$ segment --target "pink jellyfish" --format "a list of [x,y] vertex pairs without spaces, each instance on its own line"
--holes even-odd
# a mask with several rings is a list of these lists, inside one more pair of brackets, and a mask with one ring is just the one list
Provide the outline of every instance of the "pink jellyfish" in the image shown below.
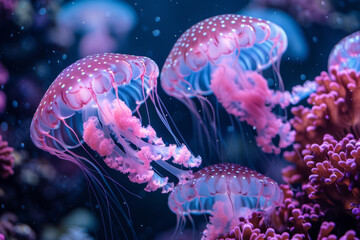
[[328,61],[328,71],[331,72],[333,67],[337,71],[353,69],[358,73],[360,70],[360,31],[355,32],[344,38],[337,44],[335,46],[330,54]]
[[[175,44],[166,60],[161,73],[161,84],[166,93],[177,98],[186,104],[197,117],[197,122],[202,123],[203,119],[199,114],[195,103],[192,99],[197,98],[201,103],[205,111],[204,115],[215,133],[217,124],[214,107],[208,98],[211,94],[215,95],[216,99],[228,113],[234,116],[241,122],[246,122],[255,129],[257,134],[256,139],[258,145],[265,153],[279,153],[281,149],[290,145],[294,139],[294,134],[288,122],[282,117],[275,113],[275,109],[279,106],[283,109],[291,102],[296,102],[298,97],[296,91],[292,97],[290,93],[283,91],[283,85],[279,72],[279,66],[274,64],[279,61],[287,46],[287,38],[283,30],[278,26],[270,22],[255,18],[231,14],[212,17],[200,22],[190,28],[182,34]],[[268,81],[260,74],[270,66],[276,71],[274,89],[279,88],[279,91],[270,89]],[[205,107],[210,105],[210,110]]]
[[[104,175],[106,179],[111,179],[99,162],[103,159],[107,166],[128,175],[129,180],[136,183],[146,183],[145,191],[154,191],[161,188],[164,193],[172,189],[173,183],[168,181],[168,177],[162,177],[158,171],[160,167],[175,175],[182,181],[189,176],[189,171],[179,169],[175,165],[181,165],[188,168],[200,166],[201,159],[193,156],[185,145],[165,144],[150,125],[146,127],[142,126],[141,120],[136,116],[139,112],[139,108],[149,97],[154,104],[157,98],[156,91],[158,72],[158,67],[150,58],[110,53],[104,53],[86,57],[72,64],[60,73],[47,91],[34,115],[31,125],[31,138],[36,146],[62,159],[71,161],[80,166],[90,180],[103,187],[101,181],[97,179],[93,169]],[[173,164],[168,163],[171,159]],[[162,109],[157,109],[159,113]]]
[[203,239],[216,239],[222,234],[227,232],[239,224],[239,217],[247,217],[255,210],[261,210],[267,213],[271,212],[275,206],[279,206],[283,201],[283,193],[281,189],[275,181],[252,170],[237,164],[232,164],[226,163],[224,164],[217,164],[206,167],[195,173],[191,179],[185,183],[181,183],[176,186],[169,196],[168,204],[172,212],[177,215],[178,225],[178,230],[182,229],[184,223],[187,216],[192,221],[191,215],[207,214],[211,214],[210,223],[204,233]]
[[79,53],[82,58],[90,54],[110,52],[122,47],[125,42],[127,37],[131,31],[136,26],[137,20],[137,16],[135,11],[131,5],[124,1],[106,0],[101,1],[91,0],[80,0],[75,2],[70,2],[63,5],[58,13],[56,18],[57,26],[50,35],[51,39],[58,44],[65,47],[69,47],[74,42],[74,38],[76,34],[81,36],[79,40]]
[[81,165],[82,160],[89,161],[83,156],[79,155],[75,149],[84,149],[87,153],[90,149],[96,152],[98,156],[104,158],[105,163],[110,167],[128,175],[130,180],[137,183],[147,183],[145,190],[154,191],[160,188],[168,192],[172,185],[166,177],[162,177],[152,169],[151,163],[154,162],[171,172],[181,174],[171,164],[165,162],[171,158],[174,163],[189,167],[199,167],[200,159],[193,156],[185,146],[167,145],[157,135],[155,131],[151,126],[143,127],[139,118],[133,114],[149,96],[154,100],[155,89],[158,75],[158,67],[150,58],[108,53],[89,56],[74,63],[65,69],[55,80],[45,94],[33,118],[31,126],[31,137],[36,146],[57,156],[62,159],[69,160]]

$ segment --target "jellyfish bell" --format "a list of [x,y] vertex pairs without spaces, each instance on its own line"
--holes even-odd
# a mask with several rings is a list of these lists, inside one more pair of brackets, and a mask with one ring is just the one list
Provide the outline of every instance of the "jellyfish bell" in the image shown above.
[[337,71],[348,70],[352,69],[359,73],[360,69],[360,31],[351,34],[342,39],[339,43],[337,43],[331,52],[329,56],[328,63],[328,71],[331,72],[331,68],[333,68]]
[[288,38],[288,47],[284,54],[285,58],[289,57],[290,60],[299,60],[301,61],[306,60],[309,54],[309,48],[302,30],[298,23],[289,15],[281,10],[268,8],[251,7],[247,7],[239,12],[239,14],[253,17],[260,18],[267,20],[276,24],[283,28]]
[[213,69],[222,64],[223,61],[229,61],[241,66],[245,70],[262,70],[275,63],[276,61],[286,49],[287,45],[287,39],[285,34],[279,26],[263,20],[239,15],[228,14],[206,19],[196,24],[190,28],[178,39],[165,62],[161,75],[161,82],[162,86],[167,93],[172,96],[186,96],[193,97],[199,94],[207,95],[212,93],[210,86],[211,74]]
[[[164,193],[170,191],[174,184],[168,181],[168,177],[161,176],[158,171],[161,167],[183,181],[190,176],[190,172],[186,170],[181,170],[177,166],[181,165],[187,168],[200,166],[201,159],[194,157],[185,145],[165,144],[162,139],[158,137],[156,132],[151,126],[143,127],[139,114],[139,107],[149,98],[156,108],[157,95],[156,90],[157,79],[159,71],[156,63],[146,57],[109,53],[88,56],[72,64],[60,73],[44,95],[34,115],[31,125],[31,138],[36,146],[62,159],[67,160],[79,165],[90,181],[100,186],[101,194],[109,194],[106,188],[98,179],[98,175],[113,182],[116,180],[111,179],[104,168],[99,162],[103,159],[107,166],[128,175],[129,181],[137,183],[146,183],[145,191],[154,191],[161,188]],[[158,113],[162,112],[157,108]],[[94,170],[100,174],[95,174]]]
[[[194,118],[195,128],[209,139],[210,149],[219,149],[218,142],[221,142],[222,134],[218,129],[220,116],[216,114],[218,102],[229,115],[234,117],[237,122],[247,122],[256,132],[256,143],[265,153],[279,153],[281,149],[290,145],[293,141],[293,133],[289,125],[274,109],[278,107],[285,108],[291,101],[291,94],[283,91],[283,84],[279,74],[278,63],[287,46],[287,38],[283,30],[278,26],[270,22],[255,18],[231,14],[225,14],[206,19],[196,24],[183,33],[175,44],[166,60],[161,73],[161,85],[167,94],[181,100],[190,110]],[[262,72],[272,65],[275,72],[273,89],[268,88],[269,82],[262,76]],[[215,103],[211,101],[211,96],[215,96]],[[200,102],[202,109],[198,110],[198,101]],[[200,139],[205,137],[201,134],[197,134]],[[273,143],[276,138],[280,139],[277,143]],[[199,111],[204,112],[200,116]]]
[[[266,212],[272,211],[275,207],[280,205],[283,201],[283,194],[277,183],[273,180],[250,169],[237,164],[222,163],[208,166],[195,173],[192,178],[185,183],[178,184],[170,194],[168,204],[171,211],[177,215],[178,225],[178,231],[182,228],[187,217],[192,221],[192,215],[208,214],[212,215],[211,224],[207,225],[207,230],[203,233],[212,235],[214,231],[220,234],[226,232],[230,229],[238,224],[239,217],[247,218],[252,212],[258,210]],[[208,240],[214,238],[204,238]]]

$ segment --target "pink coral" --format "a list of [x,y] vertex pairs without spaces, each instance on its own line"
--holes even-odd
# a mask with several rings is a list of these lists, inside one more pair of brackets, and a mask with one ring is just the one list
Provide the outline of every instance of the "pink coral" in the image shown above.
[[[246,221],[242,221],[240,225],[234,228],[227,237],[219,239],[224,240],[291,240],[304,240],[309,238],[303,234],[294,234],[292,237],[288,232],[278,233],[272,228],[267,228],[263,231],[256,227],[252,224]],[[317,238],[319,240],[338,240],[336,239],[345,240],[359,240],[356,236],[356,232],[352,230],[347,231],[344,235],[339,238],[335,235],[330,233],[335,229],[335,222],[323,222],[318,233]]]
[[308,102],[312,107],[310,108],[298,107],[291,109],[295,116],[291,122],[296,131],[296,137],[295,141],[303,145],[310,143],[320,143],[325,134],[330,134],[339,140],[347,134],[343,133],[353,133],[356,137],[360,135],[358,128],[360,125],[359,107],[360,73],[353,70],[338,71],[334,68],[331,68],[331,75],[323,71],[321,75],[315,78],[318,85],[316,92],[310,95]]
[[306,182],[311,173],[303,160],[303,156],[302,152],[305,148],[309,148],[312,143],[321,144],[325,134],[330,134],[337,140],[341,140],[348,133],[352,133],[356,138],[360,138],[360,117],[358,109],[360,109],[359,101],[360,81],[360,74],[353,70],[348,70],[338,71],[334,68],[330,67],[331,71],[331,75],[323,71],[321,75],[315,78],[318,87],[314,93],[308,98],[308,103],[312,106],[309,108],[301,106],[292,108],[292,112],[295,117],[290,121],[296,132],[294,148],[293,152],[287,152],[283,155],[288,161],[294,163],[296,166],[291,166],[283,170],[284,179],[289,183]]
[[3,141],[1,134],[0,136],[0,173],[1,177],[5,178],[13,174],[14,158],[12,155],[13,149],[13,148],[8,146],[8,142],[7,141]]
[[[247,218],[239,218],[240,224],[227,234],[218,239],[225,240],[286,240],[290,239],[295,240],[304,240],[315,239],[310,236],[310,230],[313,232],[318,240],[334,240],[338,239],[337,236],[331,233],[334,231],[336,226],[334,222],[328,222],[324,221],[321,225],[312,223],[319,222],[325,215],[318,204],[308,203],[309,204],[300,203],[301,199],[300,195],[295,196],[291,190],[289,185],[281,185],[285,196],[284,203],[276,210],[270,216],[261,212],[254,212]],[[349,239],[358,240],[356,237],[356,232],[352,230],[348,230],[344,235],[339,238],[341,240]]]
[[310,199],[318,199],[348,210],[352,210],[354,206],[360,205],[360,144],[359,140],[356,140],[352,134],[349,134],[340,141],[335,140],[331,135],[326,135],[325,134],[322,145],[314,144],[302,151],[306,165],[311,169],[311,174],[309,178],[309,183],[304,185],[305,190],[308,192]]
[[358,98],[360,87],[360,74],[352,70],[347,70],[339,71],[332,67],[330,67],[332,75],[322,71],[320,76],[315,79],[318,85],[317,91],[309,97],[308,102],[312,108],[306,108],[302,106],[293,108],[294,117],[291,122],[296,131],[296,143],[292,152],[285,153],[285,158],[289,161],[295,163],[295,166],[289,166],[283,170],[283,175],[285,180],[290,183],[303,182],[303,189],[309,194],[309,198],[335,206],[353,213],[356,218],[359,218],[358,208],[360,196],[360,158],[359,141],[357,140],[360,136],[360,118],[359,113]]
[[[319,231],[317,239],[320,240],[337,240],[338,238],[336,235],[330,233],[334,230],[334,229],[336,225],[334,222],[326,222],[326,221],[322,223]],[[348,230],[344,235],[339,238],[340,240],[358,240],[358,238],[356,236],[356,232],[352,230]]]
[[279,207],[278,211],[274,212],[270,217],[271,223],[277,230],[282,231],[286,230],[292,235],[300,234],[308,238],[308,232],[312,225],[311,222],[317,222],[324,214],[320,207],[320,205],[311,203],[312,202],[306,203],[301,198],[301,193],[295,196],[289,185],[280,185],[284,193],[285,197],[283,204]]

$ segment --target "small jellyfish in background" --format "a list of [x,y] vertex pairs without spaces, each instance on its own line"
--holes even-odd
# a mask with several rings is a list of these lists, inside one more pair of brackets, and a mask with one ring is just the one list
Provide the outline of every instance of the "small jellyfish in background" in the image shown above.
[[237,164],[222,163],[208,166],[195,173],[192,179],[185,183],[178,184],[170,194],[168,202],[169,207],[177,216],[177,230],[174,234],[180,234],[185,225],[186,217],[193,223],[191,215],[211,214],[210,221],[203,233],[203,239],[216,239],[239,224],[239,217],[247,218],[253,211],[258,210],[269,213],[282,203],[283,199],[283,192],[275,181],[252,170]]
[[[108,198],[114,197],[111,194],[114,189],[106,189],[107,184],[101,183],[99,176],[105,176],[102,181],[116,183],[115,179],[110,178],[101,161],[109,167],[128,175],[129,180],[136,183],[146,183],[145,191],[154,191],[161,188],[164,193],[170,191],[174,184],[158,172],[159,168],[165,169],[183,182],[190,175],[190,171],[180,169],[175,165],[181,165],[187,168],[198,167],[202,159],[194,157],[185,145],[165,144],[151,126],[143,127],[139,110],[143,103],[148,111],[148,104],[144,104],[148,98],[151,100],[165,125],[168,124],[161,113],[163,109],[155,105],[159,101],[156,91],[157,79],[159,71],[157,65],[150,58],[119,54],[107,53],[88,56],[78,61],[69,66],[56,78],[43,97],[31,123],[31,138],[36,146],[62,159],[70,161],[80,166],[93,189],[99,192],[96,197],[100,198],[104,195]],[[168,163],[171,159],[173,164]]]
[[329,70],[327,71],[331,72],[331,68],[333,68],[337,71],[347,70],[352,69],[359,73],[360,69],[360,31],[354,33],[344,38],[338,43],[335,46],[330,54],[328,61],[328,66]]
[[81,0],[74,2],[70,2],[61,7],[56,19],[57,24],[57,28],[52,31],[51,37],[53,41],[65,47],[68,47],[74,43],[75,34],[81,35],[79,45],[79,53],[81,57],[97,53],[112,52],[117,49],[125,42],[127,36],[137,23],[137,17],[135,11],[130,5],[125,2],[120,1],[106,0],[101,2],[93,0]]
[[288,38],[288,47],[285,53],[284,52],[284,57],[288,57],[292,60],[299,60],[301,61],[307,59],[309,52],[309,48],[305,38],[302,30],[298,23],[289,15],[281,10],[268,8],[261,8],[249,7],[240,11],[239,14],[247,16],[255,17],[270,21],[278,25],[283,29],[286,34]]
[[12,147],[8,146],[8,142],[3,140],[3,138],[0,134],[0,175],[2,178],[6,178],[13,174],[15,172],[13,171],[14,165],[14,161],[15,159],[13,155],[14,150]]
[[[175,44],[166,60],[161,73],[161,85],[167,94],[180,100],[189,108],[196,119],[194,123],[202,125],[196,128],[205,130],[206,139],[217,139],[219,134],[216,129],[219,124],[216,120],[220,116],[215,116],[218,102],[231,115],[241,122],[246,122],[255,129],[257,145],[266,153],[279,153],[281,149],[290,145],[295,138],[289,123],[274,110],[279,107],[283,109],[296,99],[298,99],[298,95],[294,96],[287,92],[283,91],[283,84],[279,72],[279,61],[287,46],[287,38],[283,30],[278,26],[270,22],[255,18],[230,14],[209,18],[196,24],[182,34]],[[275,82],[271,84],[263,77],[262,72],[270,66],[273,66]],[[199,100],[204,114],[200,116],[195,99]],[[213,103],[207,98],[213,94],[216,98],[217,103]],[[269,89],[270,84],[275,89]]]

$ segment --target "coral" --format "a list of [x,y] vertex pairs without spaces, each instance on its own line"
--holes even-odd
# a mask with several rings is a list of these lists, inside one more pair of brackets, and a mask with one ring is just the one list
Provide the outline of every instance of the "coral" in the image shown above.
[[354,214],[359,215],[355,207],[360,204],[360,142],[354,138],[353,134],[349,134],[340,141],[335,140],[331,135],[325,134],[322,145],[314,144],[302,151],[304,157],[304,161],[311,171],[312,174],[309,177],[309,182],[303,186],[310,199],[318,199],[318,201],[325,201],[333,205],[350,211],[354,208]]
[[[284,203],[270,215],[262,212],[253,212],[249,218],[240,218],[240,223],[225,236],[221,237],[222,240],[261,240],[265,239],[278,240],[286,240],[291,239],[295,240],[304,239],[314,239],[309,233],[313,225],[312,223],[318,222],[323,218],[324,214],[320,207],[320,205],[311,203],[306,204],[298,202],[303,196],[300,194],[294,195],[289,185],[280,185],[284,192],[285,198]],[[335,234],[331,234],[334,230],[336,226],[334,222],[329,222],[323,221],[321,226],[316,226],[320,224],[314,224],[315,231],[318,239],[327,240],[334,240],[338,239]],[[339,240],[352,239],[357,240],[356,236],[356,232],[352,230],[348,230]]]
[[303,188],[309,194],[309,198],[328,203],[341,209],[345,209],[351,212],[359,219],[358,209],[360,193],[359,189],[360,167],[360,153],[359,144],[357,140],[360,136],[360,117],[357,110],[360,106],[358,106],[358,95],[360,88],[360,74],[353,70],[347,70],[339,71],[330,66],[331,74],[323,72],[315,79],[318,85],[316,92],[310,95],[308,102],[312,108],[306,108],[302,106],[293,108],[292,111],[295,117],[290,121],[296,131],[294,150],[291,152],[286,152],[284,155],[287,160],[296,165],[283,169],[283,176],[286,181],[291,184],[299,182],[304,183]]
[[0,137],[0,174],[2,178],[5,178],[13,174],[14,158],[12,155],[13,149],[14,148],[9,147],[7,141],[3,141],[1,134]]
[[[302,106],[295,107],[291,110],[295,117],[290,121],[296,132],[294,148],[293,152],[285,152],[284,157],[290,162],[294,163],[296,166],[291,166],[283,170],[284,180],[291,184],[302,182],[306,182],[311,173],[303,160],[303,150],[310,147],[311,144],[321,144],[325,134],[330,134],[337,140],[341,140],[348,133],[352,133],[356,138],[360,138],[360,117],[356,110],[360,108],[359,104],[360,78],[360,74],[352,70],[348,70],[338,71],[334,68],[330,67],[331,71],[331,75],[323,71],[315,80],[318,85],[317,91],[309,96],[308,103],[312,106],[309,108]],[[304,152],[305,156],[308,153]]]
[[264,220],[264,216],[262,212],[253,212],[251,216],[247,219],[243,218],[240,218],[240,224],[230,231],[229,235],[225,237],[219,239],[224,239],[228,240],[232,239],[237,240],[243,240],[252,239],[256,240],[265,239],[289,239],[289,234],[285,232],[281,234],[277,234],[275,230],[271,227],[267,227]]
[[312,108],[306,108],[302,106],[293,108],[292,113],[296,116],[292,119],[291,123],[296,131],[295,141],[304,146],[309,143],[320,143],[325,134],[330,134],[339,140],[348,133],[353,133],[356,137],[360,137],[359,126],[360,128],[360,117],[357,110],[359,108],[358,103],[360,87],[360,73],[353,70],[338,71],[334,68],[331,68],[331,75],[323,71],[320,76],[316,77],[315,80],[318,85],[317,91],[309,96],[308,101]]
[[[280,234],[275,232],[274,228],[267,228],[265,232],[264,232],[257,228],[252,224],[244,222],[239,223],[241,224],[233,229],[229,235],[225,238],[219,238],[222,240],[265,240],[263,239],[270,240],[287,240],[289,239],[296,240],[309,239],[302,234],[295,234],[294,236],[290,237],[289,233],[285,232]],[[334,240],[338,239],[336,235],[330,233],[334,230],[335,226],[335,222],[323,222],[320,228],[317,238],[319,240]],[[356,236],[356,232],[352,230],[348,230],[344,235],[339,238],[341,240],[359,240]]]
[[[320,240],[334,240],[338,239],[336,235],[332,234],[329,234],[334,230],[335,226],[335,223],[333,222],[326,222],[326,221],[322,223],[319,231],[317,239]],[[352,230],[348,230],[344,235],[339,238],[341,240],[358,240],[358,238],[356,236],[356,232]]]
[[36,239],[36,235],[32,229],[27,225],[25,224],[19,223],[17,216],[11,213],[5,213],[0,216],[0,240],[5,239],[15,239],[30,240],[34,240]]
[[306,203],[307,202],[303,195],[299,193],[294,196],[294,194],[289,185],[280,185],[284,193],[285,198],[283,203],[274,213],[267,217],[267,221],[271,220],[270,222],[272,226],[279,231],[286,231],[293,236],[299,234],[309,239],[308,232],[312,225],[311,223],[319,221],[320,218],[324,216],[324,213],[321,209],[319,204],[315,204],[310,202]]

